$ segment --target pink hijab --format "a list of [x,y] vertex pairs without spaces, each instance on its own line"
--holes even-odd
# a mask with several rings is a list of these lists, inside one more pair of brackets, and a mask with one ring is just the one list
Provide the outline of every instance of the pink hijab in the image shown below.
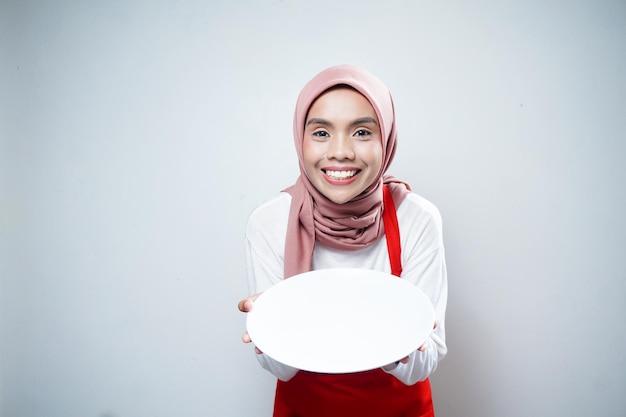
[[[347,65],[341,65],[326,69],[317,75],[305,85],[297,100],[294,119],[294,140],[300,168],[300,175],[295,184],[285,190],[292,196],[288,225],[284,258],[284,274],[285,278],[311,270],[314,245],[316,241],[328,247],[343,250],[359,250],[377,242],[384,234],[382,215],[383,209],[382,198],[383,183],[389,186],[396,208],[410,190],[409,185],[385,174],[394,156],[396,149],[396,130],[393,100],[386,86],[370,73],[358,67]],[[350,86],[362,94],[370,102],[376,113],[379,121],[383,143],[383,160],[381,171],[373,182],[363,193],[352,200],[343,204],[338,204],[329,200],[312,185],[304,170],[302,149],[303,145],[304,127],[309,108],[320,95],[330,88],[341,84]]]

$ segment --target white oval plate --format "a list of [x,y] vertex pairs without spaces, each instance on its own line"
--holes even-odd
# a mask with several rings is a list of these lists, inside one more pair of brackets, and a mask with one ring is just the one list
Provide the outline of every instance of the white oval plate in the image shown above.
[[381,367],[401,359],[417,349],[426,341],[433,329],[434,321],[434,309],[428,297],[417,287],[400,278],[383,272],[364,269],[346,268],[334,268],[308,272],[291,277],[273,286],[259,296],[247,316],[247,330],[254,344],[267,355],[280,362],[298,369],[323,373],[347,373],[363,371]]

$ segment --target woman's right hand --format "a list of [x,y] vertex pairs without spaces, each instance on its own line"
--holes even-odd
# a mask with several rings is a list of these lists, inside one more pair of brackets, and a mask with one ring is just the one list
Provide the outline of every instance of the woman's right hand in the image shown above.
[[[242,312],[246,313],[250,312],[253,307],[254,302],[258,297],[261,293],[257,293],[246,298],[242,300],[238,303],[238,309]],[[251,343],[252,341],[247,331],[242,335],[242,341],[245,343]],[[255,346],[255,352],[258,354],[263,353]]]

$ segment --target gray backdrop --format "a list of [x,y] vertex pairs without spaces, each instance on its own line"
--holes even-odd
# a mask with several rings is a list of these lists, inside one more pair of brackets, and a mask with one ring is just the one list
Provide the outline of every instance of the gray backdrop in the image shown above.
[[0,414],[7,417],[270,416],[274,379],[257,365],[251,348],[239,342],[246,321],[235,305],[246,293],[243,231],[250,210],[296,180],[297,169],[290,131],[296,95],[307,80],[326,66],[342,63],[363,65],[387,83],[395,96],[400,134],[398,155],[390,170],[439,207],[444,219],[450,286],[448,318],[449,354],[432,379],[438,417],[626,416],[625,246],[626,4],[622,1],[319,1],[279,0],[218,2],[183,0],[66,2],[0,1],[0,338]]

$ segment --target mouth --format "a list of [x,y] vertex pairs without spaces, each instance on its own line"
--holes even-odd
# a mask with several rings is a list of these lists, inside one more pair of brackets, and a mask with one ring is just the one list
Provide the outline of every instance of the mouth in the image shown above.
[[322,169],[323,173],[332,180],[337,181],[346,181],[351,179],[357,175],[361,171],[357,169],[347,170],[340,170]]

